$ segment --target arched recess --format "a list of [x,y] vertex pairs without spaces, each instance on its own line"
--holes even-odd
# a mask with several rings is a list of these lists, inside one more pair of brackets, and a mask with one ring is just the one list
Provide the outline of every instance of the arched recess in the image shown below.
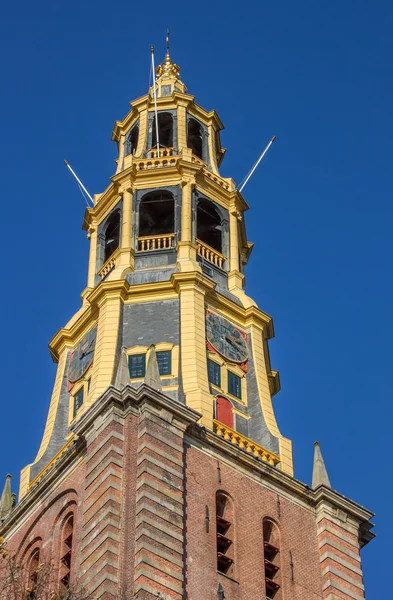
[[150,112],[148,118],[148,136],[146,148],[146,155],[149,157],[153,156],[151,151],[157,149],[159,141],[160,148],[173,148],[172,155],[177,153],[177,110],[168,110],[166,111],[159,111],[157,114],[159,139],[157,141],[157,134],[155,114],[154,112]]
[[188,120],[187,129],[187,146],[192,149],[193,154],[203,160],[203,132],[202,125],[195,119],[190,117]]
[[62,524],[61,537],[60,557],[59,574],[60,587],[64,590],[69,589],[72,573],[73,545],[74,529],[74,513],[70,512],[66,517]]
[[135,197],[134,228],[134,244],[137,252],[154,251],[154,250],[161,251],[175,248],[179,234],[179,230],[181,215],[181,193],[180,186],[169,186],[165,188],[155,188],[148,190],[138,190]]
[[216,409],[215,414],[216,420],[225,425],[226,425],[234,430],[234,417],[231,403],[228,399],[220,395],[216,395]]
[[[198,255],[221,269],[226,269],[228,261],[226,260],[229,255],[229,238],[228,211],[212,201],[203,196],[197,191],[193,194],[195,198],[194,202],[195,208],[193,218],[195,221],[193,229],[195,233],[196,242],[198,247]],[[215,256],[214,251],[220,253]],[[207,250],[202,245],[208,246]],[[209,250],[209,248],[213,250],[213,254]],[[198,241],[203,243],[198,245]],[[224,259],[219,258],[223,255]]]
[[120,244],[120,231],[121,221],[120,212],[116,209],[110,216],[106,225],[104,236],[104,263],[108,259],[119,246]]
[[[35,517],[33,521],[25,532],[17,550],[15,557],[20,564],[26,564],[27,558],[35,547],[40,547],[42,540],[42,525],[46,520],[46,516],[53,506],[58,502],[61,509],[54,524],[54,528],[59,523],[64,512],[68,507],[77,505],[78,499],[78,492],[73,488],[68,488],[52,498]],[[45,529],[45,537],[47,542],[49,531],[52,535],[53,530]],[[37,536],[35,532],[40,533]]]
[[235,545],[234,516],[234,510],[233,501],[226,492],[219,490],[216,494],[216,526],[217,548],[217,570],[233,578],[235,574]]
[[137,150],[139,138],[139,121],[137,121],[130,130],[126,136],[124,144],[125,148],[125,156],[130,155],[135,155]]
[[157,148],[158,144],[162,147],[173,147],[173,115],[169,112],[159,112],[157,115],[158,126],[158,130],[159,134],[157,140],[157,134],[156,121],[155,118],[153,122],[152,141],[151,148]]
[[211,167],[210,160],[210,156],[208,144],[208,129],[206,125],[187,113],[187,145],[192,151],[194,155],[205,161],[210,169]]
[[265,576],[266,599],[282,600],[281,578],[280,563],[280,534],[278,526],[273,519],[267,517],[263,519],[264,562]]
[[[96,273],[100,270],[103,265],[118,247],[120,247],[121,237],[122,205],[122,202],[121,200],[98,226],[97,231],[97,241],[96,264]],[[96,279],[96,285],[102,280],[97,274]]]
[[31,552],[26,562],[26,577],[25,590],[26,594],[25,596],[26,600],[35,600],[37,592],[37,588],[42,584],[41,578],[45,576],[43,569],[40,569],[41,559],[41,550],[40,545],[35,545],[35,547]]

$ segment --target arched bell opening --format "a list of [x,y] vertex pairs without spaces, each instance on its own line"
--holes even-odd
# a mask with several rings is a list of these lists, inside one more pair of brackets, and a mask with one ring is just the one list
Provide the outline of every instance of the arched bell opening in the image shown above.
[[108,259],[119,246],[120,244],[120,212],[116,210],[110,217],[106,225],[105,231],[104,246],[104,261],[105,263]]
[[165,190],[153,191],[143,197],[139,205],[139,222],[138,251],[147,251],[168,249],[174,247],[175,231],[175,200],[173,194]]
[[152,138],[152,142],[151,146],[153,149],[158,148],[158,143],[160,148],[169,148],[173,147],[173,117],[171,113],[167,112],[161,112],[157,114],[158,126],[158,140],[157,135],[156,119],[154,117],[153,123]]
[[225,574],[231,577],[235,575],[234,569],[235,565],[234,528],[234,511],[233,502],[226,493],[219,490],[216,494],[216,518],[217,558],[217,571]]
[[27,579],[26,600],[34,600],[36,597],[37,589],[40,583],[39,579],[40,575],[40,549],[36,548],[31,555],[28,564],[27,575]]
[[128,134],[127,134],[125,142],[125,155],[135,155],[137,149],[139,137],[139,125],[137,122],[132,128]]
[[187,143],[188,147],[192,150],[193,154],[203,160],[203,132],[201,124],[196,120],[190,117],[188,121],[187,136]]
[[74,516],[73,514],[66,519],[62,531],[61,550],[60,548],[61,555],[60,566],[60,582],[61,588],[65,590],[70,587],[71,572],[73,541]]
[[215,207],[213,203],[205,199],[201,199],[198,203],[197,208],[197,238],[204,243],[221,253],[222,253],[222,230],[221,217],[218,211]]
[[280,558],[280,535],[278,527],[274,521],[268,517],[263,519],[263,530],[264,556],[266,599],[270,599],[281,600],[282,596],[281,591]]

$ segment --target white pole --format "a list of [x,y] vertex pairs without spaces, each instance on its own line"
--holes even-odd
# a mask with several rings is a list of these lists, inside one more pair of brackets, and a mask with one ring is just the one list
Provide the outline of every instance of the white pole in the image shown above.
[[252,169],[249,173],[244,182],[241,186],[239,190],[239,192],[243,192],[242,191],[254,172],[265,155],[276,138],[276,136],[273,136],[273,137],[270,141],[265,149]]
[[159,141],[158,122],[157,104],[156,91],[156,85],[155,87],[156,79],[155,73],[154,52],[154,47],[155,46],[151,45],[152,66],[153,76],[153,88],[154,98],[155,114],[156,132],[156,136],[158,152],[158,158],[160,158],[160,149]]
[[93,205],[94,205],[92,196],[89,193],[76,174],[71,167],[69,163],[65,160],[64,161],[65,164],[71,172],[74,177],[80,186],[84,191],[87,195],[88,197],[91,201]]

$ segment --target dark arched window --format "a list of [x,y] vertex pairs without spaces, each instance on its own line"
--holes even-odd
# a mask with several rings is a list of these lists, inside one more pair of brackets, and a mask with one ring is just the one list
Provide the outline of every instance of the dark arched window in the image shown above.
[[139,136],[139,125],[137,124],[136,123],[127,136],[125,143],[125,155],[135,155],[137,149]]
[[150,236],[173,233],[175,225],[174,220],[174,200],[173,195],[169,192],[164,190],[150,193],[142,199],[139,208],[139,236]]
[[36,597],[36,593],[39,582],[40,553],[40,551],[37,547],[37,549],[33,551],[28,564],[28,572],[27,591],[26,600],[32,600]]
[[63,527],[62,532],[62,536],[60,560],[60,582],[63,588],[64,589],[68,589],[70,584],[71,570],[72,549],[73,543],[73,534],[74,518],[72,514],[66,521]]
[[104,257],[104,262],[108,259],[119,246],[120,238],[120,212],[116,210],[109,218],[106,226],[105,233],[105,239],[104,246],[105,250]]
[[214,249],[221,253],[222,251],[222,231],[221,218],[218,211],[210,201],[203,199],[198,201],[197,210],[197,238]]
[[281,594],[279,558],[280,546],[278,526],[269,518],[265,518],[263,522],[264,558],[265,574],[266,599],[270,599],[281,600]]
[[216,396],[216,419],[221,423],[233,429],[234,427],[234,420],[231,402],[226,398],[222,396]]
[[233,576],[234,564],[234,546],[233,542],[234,538],[234,519],[233,504],[229,497],[224,493],[220,491],[216,493],[217,550],[217,571]]
[[200,123],[191,117],[188,122],[187,143],[188,147],[191,148],[193,153],[199,158],[203,159],[203,146],[202,127]]
[[152,148],[156,148],[159,142],[160,147],[173,147],[173,119],[172,114],[167,112],[162,113],[158,113],[157,117],[158,123],[159,139],[157,143],[156,122],[156,118],[153,119],[152,144]]

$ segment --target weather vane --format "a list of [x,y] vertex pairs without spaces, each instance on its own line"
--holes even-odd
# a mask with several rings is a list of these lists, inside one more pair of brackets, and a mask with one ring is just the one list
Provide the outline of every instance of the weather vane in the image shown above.
[[170,46],[169,41],[170,31],[171,30],[167,29],[166,36],[166,50],[168,54],[169,52]]

